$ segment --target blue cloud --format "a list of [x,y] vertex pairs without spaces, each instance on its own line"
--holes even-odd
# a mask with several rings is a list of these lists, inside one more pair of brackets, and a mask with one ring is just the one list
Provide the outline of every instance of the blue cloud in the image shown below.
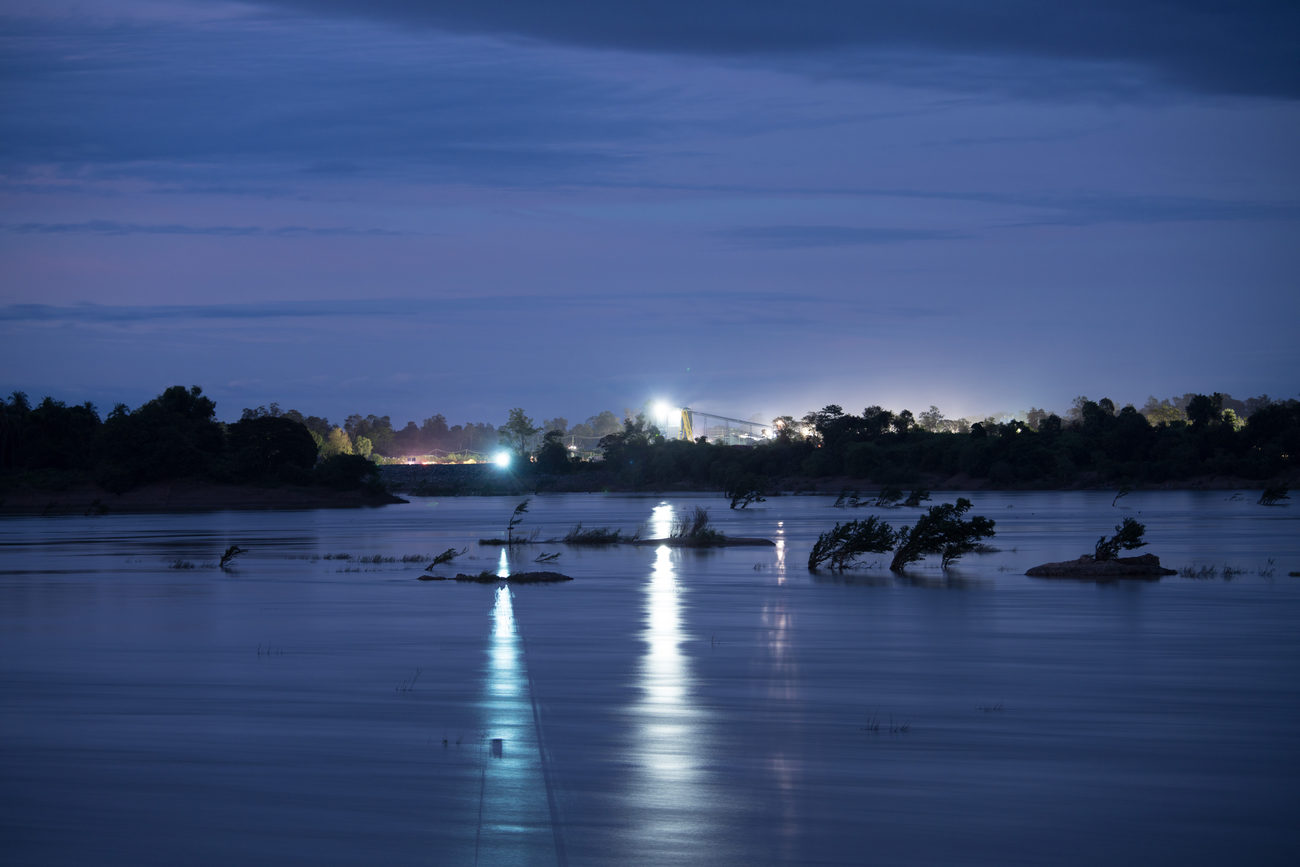
[[862,227],[815,225],[778,225],[734,228],[715,232],[714,236],[748,249],[788,249],[890,244],[904,242],[953,240],[964,236],[952,232],[936,230],[878,227]]
[[328,23],[294,28],[284,21],[227,22],[202,28],[171,24],[101,24],[0,18],[8,38],[4,61],[5,111],[0,113],[0,168],[56,164],[111,171],[117,166],[157,180],[225,185],[233,173],[244,186],[260,177],[386,175],[408,181],[482,182],[532,185],[545,180],[586,178],[628,162],[628,148],[606,145],[650,135],[653,124],[635,109],[644,98],[626,87],[518,53],[506,53],[486,64],[464,47],[392,34],[357,36],[357,28]]
[[[1291,0],[1093,0],[1083,3],[1045,5],[1035,0],[910,0],[806,0],[800,4],[771,0],[633,0],[617,3],[592,3],[581,0],[522,3],[517,0],[370,0],[362,5],[351,0],[263,0],[264,5],[294,8],[309,14],[363,16],[455,32],[494,34],[600,48],[746,58],[786,64],[813,53],[838,56],[831,66],[873,77],[908,74],[895,59],[885,66],[863,60],[863,55],[904,54],[914,66],[972,58],[1084,64],[1094,67],[1093,76],[1105,76],[1105,67],[1118,68],[1116,78],[1140,72],[1153,81],[1196,92],[1300,98],[1300,64],[1295,61],[1295,34],[1300,32],[1300,7]],[[1059,88],[1076,89],[1080,82],[1064,76],[1055,83]]]
[[23,234],[190,235],[227,237],[328,237],[351,236],[375,237],[398,236],[404,233],[378,228],[287,226],[269,227],[247,226],[200,226],[180,224],[145,224],[103,220],[92,220],[74,223],[55,223],[33,222],[0,224],[0,230],[17,234]]

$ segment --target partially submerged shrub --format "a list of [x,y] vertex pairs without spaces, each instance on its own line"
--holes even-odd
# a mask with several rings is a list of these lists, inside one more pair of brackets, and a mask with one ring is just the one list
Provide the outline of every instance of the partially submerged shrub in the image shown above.
[[1115,526],[1116,534],[1108,538],[1100,537],[1095,546],[1094,558],[1099,561],[1113,560],[1117,557],[1120,550],[1134,550],[1147,544],[1143,539],[1145,526],[1132,518],[1125,518],[1122,523]]
[[919,507],[922,502],[930,500],[931,496],[928,490],[921,488],[917,488],[910,493],[903,504],[906,507]]
[[910,563],[915,562],[930,554],[939,554],[942,558],[941,565],[944,570],[962,556],[976,549],[981,539],[994,535],[994,521],[982,516],[974,516],[968,519],[962,518],[972,506],[971,501],[959,497],[956,503],[933,506],[919,518],[914,526],[900,530],[897,535],[898,546],[890,566],[891,571],[900,572]]
[[607,527],[584,529],[580,522],[561,540],[566,544],[573,545],[598,546],[619,544],[624,538],[620,530],[614,530]]
[[710,522],[708,510],[697,506],[692,512],[679,515],[674,519],[670,534],[671,538],[701,541],[720,538],[722,534],[708,526]]
[[963,517],[973,504],[968,500],[960,497],[956,503],[933,506],[912,526],[896,531],[875,516],[865,520],[836,524],[832,530],[819,536],[809,555],[809,568],[814,571],[825,563],[833,569],[848,568],[858,556],[869,553],[885,553],[893,549],[895,553],[890,565],[891,571],[901,572],[907,564],[918,561],[928,554],[941,554],[944,569],[965,554],[982,549],[980,540],[994,535],[994,521],[983,516]]
[[507,524],[505,539],[479,539],[479,545],[499,545],[510,546],[526,544],[535,540],[537,535],[536,531],[527,537],[516,535],[515,530],[522,521],[524,516],[528,511],[528,505],[531,498],[526,498],[515,507]]
[[842,524],[837,523],[832,530],[819,536],[812,549],[808,560],[809,569],[815,571],[825,562],[832,569],[841,570],[851,565],[856,558],[864,554],[887,552],[892,549],[897,535],[890,526],[873,515],[863,521],[852,521]]
[[747,473],[741,473],[732,478],[725,487],[724,493],[730,500],[730,509],[743,509],[753,502],[762,502],[766,500],[762,490],[765,486],[763,481],[758,475]]
[[1288,487],[1281,485],[1267,487],[1262,493],[1257,503],[1261,505],[1277,505],[1280,501],[1289,499]]
[[896,487],[888,486],[882,489],[877,496],[874,502],[875,507],[889,508],[895,507],[903,497],[902,490]]
[[229,546],[220,559],[219,564],[219,568],[225,570],[236,557],[241,554],[246,553],[246,549],[240,548],[236,545]]
[[526,498],[516,506],[508,523],[506,538],[508,544],[513,544],[515,541],[514,531],[518,525],[523,520],[523,516],[528,510],[528,505],[531,498]]
[[430,571],[436,567],[447,563],[459,556],[464,554],[468,549],[464,548],[458,551],[454,548],[449,548],[435,557],[425,571]]

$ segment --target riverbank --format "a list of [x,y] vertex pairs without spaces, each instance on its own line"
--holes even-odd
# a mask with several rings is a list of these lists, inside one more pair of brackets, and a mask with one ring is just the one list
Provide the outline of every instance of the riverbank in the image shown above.
[[117,495],[93,485],[79,485],[60,490],[29,488],[13,488],[0,491],[0,515],[87,515],[117,513],[194,512],[229,510],[270,510],[368,507],[407,502],[391,494],[361,490],[338,491],[330,488],[297,486],[265,487],[246,485],[225,485],[195,481],[177,481],[143,486]]
[[[416,496],[491,496],[544,492],[561,493],[640,492],[694,492],[710,488],[688,480],[676,485],[631,486],[620,483],[616,474],[600,466],[586,467],[564,474],[542,474],[529,469],[524,471],[503,470],[491,464],[445,465],[386,465],[380,467],[380,479],[389,490]],[[1123,485],[1091,473],[1080,475],[1067,483],[1001,484],[967,475],[945,476],[924,473],[908,485],[891,485],[907,491],[918,487],[936,491],[950,490],[973,491],[1119,490]],[[887,483],[865,478],[842,476],[812,478],[799,476],[772,480],[768,494],[837,494],[847,490],[869,495],[886,487]],[[1268,486],[1279,485],[1294,489],[1300,486],[1300,479],[1287,477],[1263,481],[1225,475],[1210,475],[1136,486],[1133,490],[1262,490]]]

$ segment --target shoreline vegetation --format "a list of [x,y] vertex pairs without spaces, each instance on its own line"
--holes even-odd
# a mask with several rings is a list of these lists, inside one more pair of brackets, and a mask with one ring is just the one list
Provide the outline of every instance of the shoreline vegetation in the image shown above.
[[[642,414],[626,417],[619,428],[600,437],[596,451],[583,452],[563,443],[564,419],[552,419],[546,435],[517,407],[496,434],[514,458],[506,468],[490,464],[409,464],[393,456],[393,439],[378,435],[386,419],[349,418],[350,427],[365,421],[376,442],[357,433],[363,454],[335,448],[297,414],[247,410],[237,423],[217,422],[214,403],[197,387],[173,386],[134,411],[120,404],[102,420],[93,405],[68,406],[48,398],[33,406],[20,391],[0,402],[0,514],[97,514],[123,512],[362,507],[404,502],[395,493],[416,496],[519,495],[574,492],[716,492],[740,510],[771,495],[840,494],[837,504],[869,505],[857,492],[886,491],[928,498],[930,491],[1079,490],[1133,490],[1261,490],[1260,505],[1283,505],[1286,490],[1300,486],[1300,401],[1257,399],[1246,418],[1226,406],[1227,395],[1188,395],[1183,408],[1157,406],[1165,415],[1079,398],[1068,420],[1034,409],[1024,421],[990,419],[964,427],[947,426],[935,407],[920,417],[869,407],[857,416],[831,404],[798,420],[786,415],[774,420],[767,437],[736,445],[668,438]],[[590,539],[589,544],[610,544],[612,539]]]

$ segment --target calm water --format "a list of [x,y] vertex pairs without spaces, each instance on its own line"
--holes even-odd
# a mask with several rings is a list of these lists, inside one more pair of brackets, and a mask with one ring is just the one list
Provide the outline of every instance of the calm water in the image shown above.
[[[534,497],[522,529],[560,536],[577,522],[659,534],[677,510],[705,504],[724,533],[774,538],[777,548],[692,551],[626,547],[587,551],[542,544],[505,557],[475,540],[500,534],[517,499],[423,499],[381,510],[0,519],[0,860],[7,864],[1097,864],[1300,864],[1300,577],[1300,507],[1268,508],[1222,493],[1135,493],[1112,507],[1110,493],[969,494],[997,524],[996,553],[969,557],[946,575],[928,562],[900,580],[878,565],[837,578],[810,576],[805,560],[816,533],[870,511],[833,509],[831,497],[780,498],[732,513],[719,498],[574,495]],[[1146,522],[1150,550],[1170,566],[1214,570],[1214,577],[1103,585],[1026,579],[1026,567],[1078,555],[1127,515]],[[531,569],[538,553],[557,551],[571,584],[515,587],[417,582],[424,562],[359,562],[361,557],[425,556],[468,545],[460,571]],[[214,564],[230,543],[250,549],[227,574]],[[881,514],[898,524],[918,514],[902,508]]]

